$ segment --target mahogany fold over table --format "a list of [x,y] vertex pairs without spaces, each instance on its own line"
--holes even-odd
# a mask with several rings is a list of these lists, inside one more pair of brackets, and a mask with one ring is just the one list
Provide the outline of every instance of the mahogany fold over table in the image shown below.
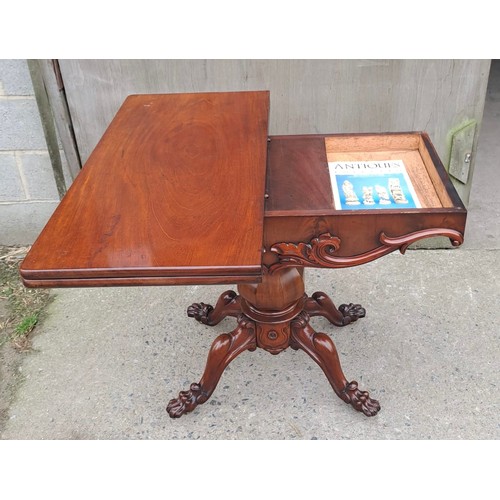
[[[237,284],[238,294],[230,289],[219,297],[214,306],[202,303],[190,305],[187,314],[205,325],[215,325],[229,315],[237,320],[233,331],[218,336],[212,344],[202,378],[167,404],[170,417],[179,417],[210,398],[226,366],[240,353],[260,347],[275,355],[288,347],[304,350],[323,370],[337,396],[369,417],[379,412],[380,404],[344,376],[334,343],[328,335],[316,332],[309,323],[312,316],[325,316],[333,325],[344,326],[366,315],[360,304],[335,305],[322,291],[306,296],[303,277],[303,267],[340,268],[364,264],[396,250],[403,251],[418,239],[441,235],[448,236],[455,247],[462,243],[467,214],[427,135],[419,132],[383,134],[268,136],[269,93],[265,91],[248,92],[140,95],[128,97],[21,265],[21,277],[27,287],[83,287],[135,285]],[[403,160],[422,208],[339,210],[335,206],[327,162],[392,160]]]

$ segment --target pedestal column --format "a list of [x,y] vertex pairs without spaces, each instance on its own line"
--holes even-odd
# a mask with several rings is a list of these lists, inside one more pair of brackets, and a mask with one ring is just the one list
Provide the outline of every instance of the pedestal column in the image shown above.
[[230,290],[223,293],[214,307],[203,303],[193,304],[188,309],[188,315],[206,325],[215,325],[228,316],[237,317],[237,326],[233,331],[218,336],[211,347],[203,375],[199,383],[193,383],[188,391],[180,391],[179,397],[170,401],[167,410],[171,417],[178,417],[193,410],[196,406],[207,401],[215,389],[226,366],[241,353],[258,347],[276,355],[288,347],[304,350],[322,369],[337,396],[368,416],[376,415],[380,408],[379,403],[369,397],[367,392],[359,390],[357,382],[348,382],[342,371],[335,345],[328,335],[316,332],[309,324],[310,316],[323,316],[336,326],[344,326],[366,315],[362,306],[352,304],[336,307],[326,294],[318,291],[309,298],[305,293],[302,268],[289,266],[270,271],[265,267],[262,282],[257,284],[239,284],[238,289],[239,295]]

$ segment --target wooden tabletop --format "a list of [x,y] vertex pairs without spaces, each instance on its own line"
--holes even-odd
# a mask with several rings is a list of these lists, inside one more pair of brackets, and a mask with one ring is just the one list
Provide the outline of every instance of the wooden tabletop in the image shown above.
[[261,278],[269,92],[244,92],[150,95],[134,95],[127,98],[84,167],[33,246],[20,268],[26,286],[94,286],[256,282]]

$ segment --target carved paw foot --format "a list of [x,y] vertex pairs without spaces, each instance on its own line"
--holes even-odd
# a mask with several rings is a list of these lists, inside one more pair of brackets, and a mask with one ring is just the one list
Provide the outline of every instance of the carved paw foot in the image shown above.
[[170,400],[167,407],[167,412],[171,418],[179,418],[184,414],[192,411],[196,406],[205,402],[209,398],[203,391],[201,386],[197,383],[192,383],[189,391],[181,391],[178,398]]
[[195,303],[188,307],[187,311],[187,315],[195,319],[199,322],[203,324],[210,324],[209,317],[210,312],[212,312],[214,308],[211,305],[203,303]]
[[354,409],[363,413],[367,416],[373,416],[377,414],[381,407],[378,401],[370,398],[368,392],[358,390],[358,384],[355,380],[346,385],[340,396],[347,403],[352,405]]
[[355,304],[351,303],[349,304],[342,304],[339,306],[339,310],[344,317],[343,323],[346,325],[366,316],[366,310],[359,304]]
[[187,311],[188,316],[194,318],[199,322],[210,326],[214,326],[228,316],[238,317],[241,312],[239,297],[234,291],[229,290],[220,295],[215,307],[204,303],[195,303],[190,306]]

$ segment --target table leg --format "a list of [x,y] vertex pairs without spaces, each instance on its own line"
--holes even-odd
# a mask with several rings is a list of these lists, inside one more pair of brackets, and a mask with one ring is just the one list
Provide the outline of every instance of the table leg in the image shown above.
[[192,411],[196,406],[205,402],[209,399],[216,387],[224,370],[233,359],[246,350],[255,350],[256,346],[256,334],[255,323],[251,321],[242,314],[238,320],[238,325],[236,329],[229,333],[225,333],[218,336],[213,343],[209,352],[207,362],[203,375],[199,383],[193,383],[188,391],[180,391],[179,397],[170,401],[167,407],[167,411],[172,418],[178,418],[184,414]]
[[199,322],[211,326],[215,326],[226,317],[229,316],[237,317],[241,313],[240,298],[233,290],[228,290],[222,293],[217,302],[215,308],[209,304],[201,303],[195,303],[188,307],[187,312],[188,316],[194,318]]
[[343,373],[334,343],[326,334],[316,332],[309,324],[310,316],[323,316],[337,326],[344,326],[364,316],[366,311],[358,304],[343,304],[338,309],[324,292],[316,292],[310,297],[305,296],[303,278],[300,268],[288,267],[273,273],[264,273],[262,282],[257,284],[242,284],[238,286],[239,295],[229,289],[220,296],[215,307],[202,303],[194,304],[188,308],[188,315],[206,325],[215,325],[227,316],[237,316],[238,326],[232,332],[223,334],[216,338],[210,349],[204,373],[199,383],[193,383],[188,391],[180,391],[178,398],[170,400],[167,410],[173,419],[189,412],[210,398],[228,364],[245,350],[254,350],[258,347],[277,355],[288,347],[305,351],[322,369],[337,395],[355,409],[371,417],[381,409],[378,401],[371,399],[366,391],[359,391],[357,382],[348,382]]
[[357,411],[361,411],[367,416],[374,416],[380,409],[380,405],[378,401],[370,398],[368,392],[359,390],[357,382],[348,382],[343,373],[337,351],[335,345],[329,336],[323,333],[314,331],[309,324],[309,315],[303,312],[291,321],[291,340],[290,344],[292,348],[304,350],[322,369],[338,397],[347,403],[352,405]]
[[341,304],[338,309],[329,297],[324,292],[315,292],[312,296],[307,299],[305,304],[304,309],[310,316],[323,316],[331,323],[337,326],[345,326],[355,321],[359,318],[365,317],[366,313],[365,309],[359,304]]

